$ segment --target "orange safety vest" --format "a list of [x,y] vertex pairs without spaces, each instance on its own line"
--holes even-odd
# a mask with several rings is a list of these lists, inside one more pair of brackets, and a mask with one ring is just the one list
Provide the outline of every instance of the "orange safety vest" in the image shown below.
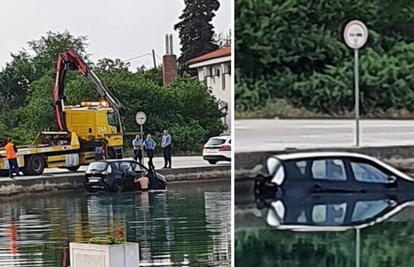
[[14,144],[10,142],[11,143],[9,143],[5,146],[6,152],[6,157],[8,160],[11,159],[17,159],[17,157],[16,153],[14,149]]

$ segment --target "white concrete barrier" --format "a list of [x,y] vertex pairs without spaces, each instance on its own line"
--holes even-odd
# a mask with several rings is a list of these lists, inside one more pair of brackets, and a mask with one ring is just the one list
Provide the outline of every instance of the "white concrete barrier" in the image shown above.
[[70,266],[73,267],[139,267],[139,245],[136,243],[126,243],[122,244],[106,245],[82,243],[70,243]]

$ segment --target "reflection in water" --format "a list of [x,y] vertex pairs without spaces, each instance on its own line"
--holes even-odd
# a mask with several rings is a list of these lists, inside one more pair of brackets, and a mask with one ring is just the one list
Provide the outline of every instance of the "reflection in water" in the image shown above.
[[414,201],[414,195],[406,194],[388,194],[383,192],[359,194],[333,193],[323,193],[303,195],[285,192],[268,199],[259,199],[260,205],[244,204],[236,207],[236,219],[235,250],[236,266],[280,266],[299,267],[303,266],[342,267],[366,266],[373,267],[405,267],[414,265]]
[[0,204],[0,266],[68,266],[69,261],[68,248],[68,241],[86,241],[92,236],[100,236],[104,238],[118,229],[125,229],[128,242],[139,242],[142,266],[230,266],[231,206],[230,186],[226,184],[213,185],[208,183],[172,187],[168,192],[150,193],[134,193],[115,195],[86,195],[82,192],[71,193],[57,196],[45,195],[36,196],[32,199]]
[[213,252],[210,256],[208,260],[223,264],[228,264],[230,261],[231,241],[231,213],[227,212],[231,210],[231,202],[227,201],[231,197],[230,192],[225,194],[216,192],[206,192],[205,195],[206,219],[207,225],[207,229],[213,233],[217,234],[213,236],[213,240],[212,244],[213,248]]

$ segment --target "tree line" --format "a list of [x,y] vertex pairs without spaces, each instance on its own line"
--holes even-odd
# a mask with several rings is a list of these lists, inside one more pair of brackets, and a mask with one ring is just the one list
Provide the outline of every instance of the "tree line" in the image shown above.
[[[205,85],[185,74],[179,76],[168,86],[162,86],[162,73],[161,68],[151,69],[139,68],[132,72],[127,64],[118,59],[103,58],[94,64],[90,60],[90,56],[87,52],[87,37],[81,36],[76,38],[66,31],[61,33],[50,32],[39,39],[28,42],[28,49],[12,54],[12,58],[0,72],[0,140],[4,140],[9,137],[14,138],[17,144],[29,144],[38,132],[46,129],[55,130],[55,118],[53,106],[53,89],[56,71],[56,61],[58,54],[64,52],[69,48],[76,50],[88,64],[107,87],[111,87],[128,109],[124,123],[127,131],[138,131],[138,126],[135,122],[134,116],[137,111],[144,111],[147,115],[147,121],[144,127],[145,132],[153,134],[157,142],[163,130],[168,128],[173,138],[175,152],[200,151],[203,145],[209,137],[220,134],[224,130],[221,120],[223,115],[218,109],[218,100],[209,94]],[[99,95],[89,82],[75,71],[69,71],[67,75],[65,92],[67,104],[74,105],[78,104],[82,101],[99,101]],[[125,146],[131,145],[126,141]]]
[[236,110],[241,112],[258,110],[271,100],[284,99],[294,107],[305,108],[315,112],[335,115],[352,112],[354,106],[353,83],[353,52],[344,45],[342,34],[346,23],[354,19],[362,20],[369,28],[369,38],[365,47],[360,50],[360,74],[361,108],[362,114],[370,114],[379,111],[401,110],[414,111],[414,30],[412,26],[414,21],[414,5],[408,0],[393,1],[389,0],[340,0],[336,1],[322,0],[309,1],[305,0],[235,0],[235,18],[236,82],[235,88]]

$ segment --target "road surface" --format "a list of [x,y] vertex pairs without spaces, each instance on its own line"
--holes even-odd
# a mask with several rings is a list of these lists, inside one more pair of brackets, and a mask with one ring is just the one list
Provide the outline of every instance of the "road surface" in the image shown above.
[[[291,148],[339,147],[346,147],[355,146],[355,121],[351,120],[290,120],[269,119],[265,120],[235,120],[235,152],[267,151]],[[414,120],[364,120],[360,122],[361,127],[360,144],[362,146],[412,145],[414,145]]]

